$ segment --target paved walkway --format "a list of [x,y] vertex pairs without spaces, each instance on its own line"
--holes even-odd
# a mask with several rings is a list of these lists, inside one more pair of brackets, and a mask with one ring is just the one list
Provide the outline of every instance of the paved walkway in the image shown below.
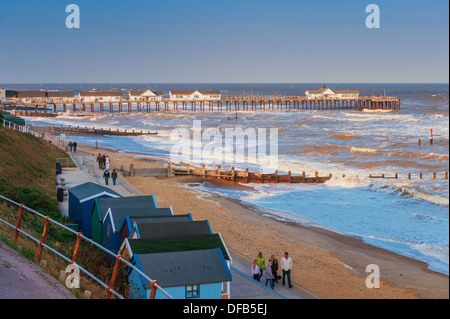
[[[302,287],[298,283],[293,283],[294,288],[288,288],[287,285],[283,287],[280,282],[276,284],[273,290],[254,280],[249,276],[252,260],[236,251],[229,250],[233,260],[231,272],[233,277],[231,284],[231,299],[316,299],[321,297],[313,293]],[[71,153],[72,158],[79,166],[79,170],[63,170],[63,174],[58,176],[65,178],[66,184],[68,188],[76,186],[89,181],[98,183],[112,189],[123,196],[134,196],[143,194],[119,174],[117,185],[105,185],[103,177],[103,170],[99,169],[94,157],[91,153],[79,152],[75,153]],[[59,205],[63,213],[67,214],[68,206],[67,200]]]
[[0,240],[0,299],[76,299],[62,284],[45,272],[38,266],[2,242]]

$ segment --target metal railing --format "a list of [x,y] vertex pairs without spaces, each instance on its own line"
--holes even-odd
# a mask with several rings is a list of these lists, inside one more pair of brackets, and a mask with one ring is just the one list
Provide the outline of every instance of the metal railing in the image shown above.
[[[44,247],[71,264],[76,266],[87,275],[106,289],[107,293],[105,298],[110,299],[111,295],[113,294],[120,299],[126,299],[113,289],[118,272],[121,261],[122,262],[135,271],[151,284],[150,299],[154,299],[156,294],[157,289],[169,299],[173,299],[173,297],[162,288],[156,280],[153,280],[135,266],[120,255],[116,254],[82,234],[81,232],[78,232],[30,208],[16,202],[4,196],[0,195],[0,199],[19,207],[19,210],[16,227],[0,217],[0,222],[1,222],[15,230],[14,237],[14,242],[17,241],[19,233],[24,235],[38,244],[39,248],[37,260],[40,261]],[[82,239],[86,241],[100,249],[104,252],[114,257],[115,263],[112,275],[108,285],[92,274],[76,262],[81,242]],[[71,259],[49,246],[45,242],[49,227],[50,222],[76,235],[77,239],[73,255]],[[20,229],[24,210],[36,215],[44,219],[44,227],[41,238],[40,240]]]
[[44,137],[44,135],[38,132],[36,132],[31,129],[25,125],[20,125],[13,122],[9,121],[5,119],[0,119],[0,126],[2,126],[11,130],[19,131],[25,133],[27,133],[33,135],[37,137]]
[[65,157],[67,158],[57,158],[57,162],[61,163],[61,166],[64,168],[69,168],[70,166],[70,164],[72,160],[70,157]]
[[2,126],[9,129],[18,131],[22,132],[29,133],[28,128],[24,125],[20,125],[12,122],[5,119],[1,119],[0,122]]

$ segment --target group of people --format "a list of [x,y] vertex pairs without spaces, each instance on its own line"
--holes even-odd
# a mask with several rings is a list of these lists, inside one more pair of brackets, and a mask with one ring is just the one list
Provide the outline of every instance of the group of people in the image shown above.
[[113,184],[114,185],[116,185],[116,181],[118,176],[117,172],[114,168],[111,173],[109,172],[110,168],[110,160],[108,156],[104,154],[102,155],[99,153],[97,157],[97,161],[99,166],[99,169],[103,169],[104,171],[103,177],[105,180],[105,184],[108,185],[109,183],[109,178],[112,178]]
[[109,170],[110,166],[110,160],[108,156],[104,154],[102,155],[99,153],[96,160],[97,160],[99,167],[99,169],[108,170]]
[[70,149],[70,152],[74,151],[72,152],[76,153],[77,148],[77,144],[78,145],[76,141],[69,141],[68,145]]
[[[284,252],[283,256],[281,259],[280,265],[275,255],[271,255],[270,259],[266,263],[266,260],[261,251],[254,260],[252,266],[252,271],[251,273],[254,279],[260,282],[262,277],[263,281],[265,278],[265,285],[270,284],[271,289],[274,289],[274,284],[277,283],[282,278],[282,284],[284,287],[287,278],[289,288],[292,288],[291,277],[292,262],[292,258],[289,256],[288,252]],[[282,273],[282,277],[278,272],[280,266]]]

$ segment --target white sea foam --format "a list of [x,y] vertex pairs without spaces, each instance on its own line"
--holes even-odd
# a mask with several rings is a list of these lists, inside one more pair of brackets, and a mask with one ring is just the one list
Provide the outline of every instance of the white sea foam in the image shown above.
[[395,110],[393,109],[369,109],[365,108],[367,109],[363,109],[363,112],[366,113],[391,113]]
[[351,147],[351,152],[369,153],[374,153],[379,152],[382,150],[376,149],[365,148],[359,147]]

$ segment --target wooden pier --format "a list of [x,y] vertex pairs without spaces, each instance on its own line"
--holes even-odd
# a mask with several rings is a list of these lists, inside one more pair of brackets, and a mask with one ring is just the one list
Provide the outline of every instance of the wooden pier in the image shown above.
[[123,129],[112,130],[111,128],[108,129],[91,127],[93,128],[76,126],[76,127],[70,125],[68,126],[54,126],[53,124],[48,127],[30,125],[34,131],[46,132],[52,134],[57,134],[61,133],[73,135],[75,134],[92,135],[106,135],[129,136],[152,135],[157,135],[157,132],[151,131],[146,131],[140,130],[138,131],[133,129],[129,130]]
[[309,99],[304,96],[295,96],[289,97],[224,97],[219,100],[187,100],[183,101],[166,99],[159,101],[135,101],[121,100],[120,102],[114,101],[57,103],[51,102],[9,103],[15,115],[26,116],[57,116],[57,112],[66,112],[105,113],[157,112],[174,110],[177,111],[224,112],[247,111],[265,111],[284,110],[288,111],[313,110],[332,110],[336,111],[347,110],[380,109],[400,109],[401,105],[399,97],[373,96],[364,96],[353,99]]

